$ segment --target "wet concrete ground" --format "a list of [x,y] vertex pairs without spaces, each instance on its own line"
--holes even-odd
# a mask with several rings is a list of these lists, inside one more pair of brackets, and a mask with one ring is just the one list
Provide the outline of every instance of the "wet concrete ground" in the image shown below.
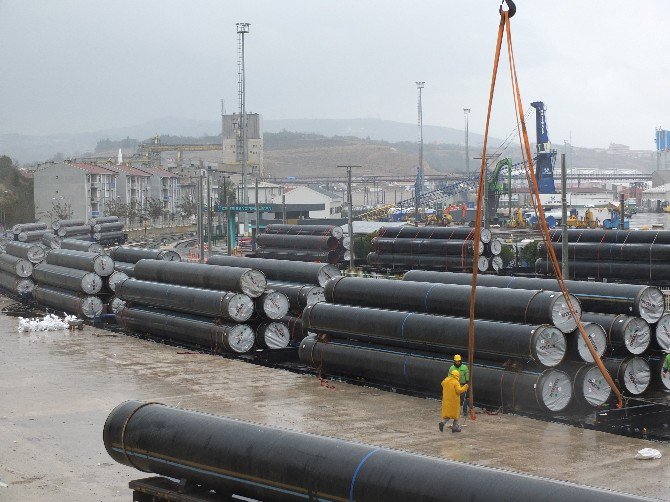
[[[41,501],[131,501],[128,481],[148,475],[113,462],[106,453],[101,439],[104,422],[112,407],[127,399],[150,400],[266,424],[479,464],[503,468],[670,500],[670,449],[666,444],[633,439],[510,415],[480,415],[460,435],[437,431],[440,402],[335,382],[332,388],[320,385],[317,378],[212,356],[86,327],[82,332],[17,333],[17,318],[0,316],[0,483],[0,500],[8,502]],[[637,450],[646,447],[658,448],[665,456],[660,460],[642,461],[633,459]]]

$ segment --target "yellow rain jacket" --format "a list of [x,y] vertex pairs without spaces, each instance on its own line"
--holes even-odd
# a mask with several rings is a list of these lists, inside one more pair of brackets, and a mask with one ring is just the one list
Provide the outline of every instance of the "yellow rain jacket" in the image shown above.
[[448,377],[443,380],[441,384],[443,393],[441,414],[443,419],[456,419],[460,418],[461,409],[459,395],[468,390],[468,384],[461,386],[460,383],[460,374],[458,370],[453,370]]

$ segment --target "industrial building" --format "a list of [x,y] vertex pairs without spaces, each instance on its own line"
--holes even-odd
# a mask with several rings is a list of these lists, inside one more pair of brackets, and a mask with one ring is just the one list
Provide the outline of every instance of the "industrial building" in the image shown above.
[[[240,115],[235,113],[231,115],[223,115],[222,120],[222,140],[223,156],[222,160],[223,164],[241,164],[243,161],[243,133]],[[260,114],[247,113],[247,138],[248,162],[252,167],[251,174],[259,173],[261,177],[264,171],[263,160],[263,141],[262,118]]]
[[[300,186],[295,188],[287,189],[285,193],[285,204],[324,204],[324,210],[309,211],[309,218],[323,218],[328,219],[337,218],[341,218],[342,212],[343,197],[339,194],[325,190],[312,186]],[[273,202],[277,204],[282,204],[281,196],[274,198]]]

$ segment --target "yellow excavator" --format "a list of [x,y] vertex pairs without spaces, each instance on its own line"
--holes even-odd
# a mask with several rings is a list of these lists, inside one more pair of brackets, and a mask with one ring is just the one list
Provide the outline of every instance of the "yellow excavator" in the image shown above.
[[576,212],[572,213],[568,220],[567,224],[569,228],[578,228],[582,229],[587,228],[597,228],[600,223],[598,219],[594,217],[593,212],[589,209],[587,209],[583,218],[579,218]]
[[528,228],[528,223],[524,217],[523,209],[517,208],[514,212],[513,218],[509,221],[508,226],[510,228]]

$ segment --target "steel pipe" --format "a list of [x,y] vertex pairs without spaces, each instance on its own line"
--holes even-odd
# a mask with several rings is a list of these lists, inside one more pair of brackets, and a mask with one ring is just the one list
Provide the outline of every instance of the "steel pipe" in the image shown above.
[[44,223],[35,222],[37,223],[27,223],[15,224],[12,228],[12,233],[16,236],[22,232],[37,231],[43,231],[48,229],[48,225]]
[[[657,322],[663,314],[665,309],[665,302],[663,294],[659,288],[643,285],[619,284],[579,281],[566,281],[565,285],[571,294],[578,298],[584,311],[613,314],[624,314],[641,317],[651,324]],[[478,277],[477,284],[483,286],[516,289],[542,289],[550,291],[560,291],[559,285],[555,279],[546,279],[487,275]],[[412,270],[404,275],[403,280],[412,281],[467,285],[471,285],[471,276],[466,274],[445,272],[440,273]]]
[[99,254],[103,254],[104,250],[102,246],[98,243],[85,240],[70,238],[72,239],[61,239],[61,249],[66,249],[86,252]]
[[649,387],[651,380],[651,368],[648,362],[644,359],[638,356],[623,358],[607,358],[603,359],[603,363],[612,376],[618,387],[620,389],[630,395],[639,395],[645,392]]
[[260,270],[265,274],[268,280],[275,281],[282,281],[309,284],[313,284],[319,286],[325,286],[326,282],[334,277],[340,276],[341,274],[338,268],[329,264],[322,264],[306,262],[289,262],[282,260],[275,260],[259,258],[252,258],[218,255],[214,255],[209,258],[208,263],[211,265],[219,265],[235,267],[245,267]]
[[651,341],[651,329],[648,323],[644,320],[638,317],[632,317],[621,314],[620,315],[610,314],[599,314],[587,312],[582,312],[582,321],[599,324],[605,331],[607,335],[608,343],[614,351],[624,351],[633,355],[638,355],[643,353],[649,348]]
[[[634,262],[612,261],[584,261],[570,260],[569,273],[569,279],[609,279],[643,281],[649,283],[670,281],[670,265],[664,262]],[[548,261],[541,258],[535,262],[535,273],[542,275],[553,275],[553,268]]]
[[491,258],[490,262],[491,266],[491,270],[498,272],[503,268],[504,264],[501,256],[497,255],[496,255]]
[[115,296],[112,296],[108,301],[107,306],[108,312],[115,314],[119,314],[124,307],[126,306],[126,302]]
[[277,249],[284,248],[302,250],[328,251],[337,249],[340,243],[339,240],[331,235],[298,235],[276,234],[261,234],[257,236],[257,244],[264,248],[273,248]]
[[21,296],[26,296],[32,294],[34,288],[34,284],[32,280],[28,278],[22,278],[10,273],[4,271],[0,271],[0,285],[7,290]]
[[44,248],[38,244],[34,244],[12,241],[8,241],[5,247],[5,253],[25,259],[34,264],[40,263],[45,259],[46,253]]
[[245,324],[221,323],[213,323],[212,319],[186,315],[160,310],[151,310],[125,306],[116,316],[117,320],[126,332],[130,332],[150,335],[189,345],[193,345],[205,348],[216,354],[226,352],[238,354],[249,352],[253,347],[255,339],[255,334],[252,328]]
[[659,320],[657,324],[654,327],[654,338],[659,348],[663,350],[670,350],[670,314],[664,314]]
[[92,229],[94,233],[103,233],[116,232],[121,230],[124,228],[124,224],[121,222],[109,222],[107,223],[97,223],[92,225]]
[[[325,288],[326,300],[331,303],[402,310],[463,317],[469,317],[470,305],[470,286],[346,277],[340,277],[328,282]],[[506,290],[477,286],[475,312],[477,318],[525,324],[552,324],[565,333],[573,331],[578,326],[570,313],[569,307],[563,295],[554,292],[538,290]],[[577,313],[582,314],[578,299],[570,296],[573,307]]]
[[89,221],[90,225],[102,224],[107,223],[115,223],[120,221],[119,217],[117,216],[101,216],[103,217],[99,217],[91,218]]
[[327,225],[298,225],[276,224],[270,224],[265,227],[264,234],[274,234],[310,236],[331,236],[339,240],[343,238],[343,230],[341,226]]
[[[469,319],[338,305],[321,302],[306,308],[301,319],[306,329],[317,334],[326,334],[334,338],[352,339],[386,345],[444,352],[456,352],[467,351],[468,345]],[[532,361],[541,366],[554,367],[561,363],[566,353],[566,336],[555,327],[546,325],[536,326],[479,320],[475,320],[476,352],[481,358],[518,358]]]
[[[568,354],[572,359],[584,361],[588,363],[595,363],[594,359],[579,330],[577,328],[567,336]],[[599,324],[586,322],[582,322],[583,327],[591,344],[599,357],[604,356],[607,346],[608,339],[604,328]]]
[[104,424],[103,439],[106,450],[115,462],[147,472],[190,481],[221,493],[232,494],[257,500],[327,500],[368,502],[373,501],[405,501],[440,502],[458,500],[477,502],[496,500],[519,501],[548,499],[557,502],[620,502],[644,499],[637,496],[466,463],[440,459],[325,437],[286,430],[148,402],[126,401],[113,409]]
[[33,231],[25,231],[18,234],[17,239],[20,242],[39,242],[45,234],[48,234],[49,232],[45,230],[37,230]]
[[50,264],[44,262],[34,267],[32,276],[36,282],[76,292],[82,292],[89,295],[94,295],[100,292],[103,286],[103,280],[98,274],[77,269]]
[[275,281],[268,281],[267,288],[283,293],[289,299],[289,311],[294,314],[301,315],[305,307],[325,300],[324,289],[319,286],[315,286]]
[[79,236],[84,235],[90,236],[91,232],[90,226],[84,224],[80,226],[62,226],[56,231],[58,236],[63,237]]
[[[413,238],[438,239],[474,240],[474,227],[437,227],[429,226],[423,227],[404,226],[400,227],[381,227],[377,236],[384,238]],[[490,242],[492,237],[491,231],[485,228],[481,228],[480,237],[480,242],[486,244]]]
[[262,322],[254,324],[256,345],[262,348],[271,349],[281,349],[286,348],[291,340],[291,334],[288,326],[281,322],[274,321],[272,322]]
[[33,296],[37,304],[73,313],[81,317],[93,318],[102,314],[104,307],[102,300],[96,296],[79,294],[71,291],[65,290],[55,287],[46,286],[42,284],[37,284],[33,291]]
[[288,314],[290,304],[287,296],[280,292],[269,290],[260,295],[255,301],[255,307],[257,312],[268,319],[275,320],[281,319]]
[[[649,244],[641,243],[637,244],[595,243],[586,242],[580,243],[575,243],[569,242],[568,257],[571,260],[602,261],[640,261],[644,262],[653,261],[668,261],[670,258],[670,245],[662,244]],[[558,243],[552,243],[558,258],[562,259],[562,246],[560,242]],[[540,255],[546,253],[546,249],[543,243],[539,247]]]
[[51,249],[61,249],[61,239],[57,235],[50,233],[46,233],[42,235],[41,240],[42,244],[46,246]]
[[300,251],[283,248],[258,248],[255,254],[257,258],[285,261],[311,262],[322,263],[326,263],[334,265],[341,261],[342,256],[338,250],[324,251]]
[[577,408],[588,408],[601,406],[609,401],[612,393],[608,383],[598,367],[594,364],[573,362],[569,362],[562,365],[561,369],[570,375],[572,380],[573,404]]
[[211,317],[226,319],[235,322],[244,322],[251,318],[254,310],[254,305],[252,300],[244,294],[172,285],[139,280],[130,278],[116,285],[116,296],[127,302],[142,305]]
[[62,228],[68,227],[81,226],[86,226],[86,221],[82,219],[62,219],[54,221],[51,225],[53,230],[58,230]]
[[[434,396],[441,396],[440,383],[447,375],[451,360],[430,355],[412,353],[402,349],[332,341],[326,343],[316,342],[315,337],[309,336],[300,343],[299,356],[301,361],[320,370],[322,374],[340,375],[361,378],[374,382],[424,393]],[[475,364],[473,371],[474,393],[477,404],[538,412],[561,412],[570,404],[572,394],[570,378],[567,374],[554,368],[548,369],[543,372],[506,370],[502,366]]]
[[[415,267],[438,270],[452,270],[467,271],[472,269],[473,261],[471,257],[445,256],[440,256],[416,254],[381,254],[374,252],[367,254],[367,261],[369,265],[376,266],[399,268],[404,270]],[[483,272],[489,269],[490,261],[486,256],[481,255],[477,257],[477,266],[479,271]]]
[[346,236],[344,236],[341,241],[341,246],[346,250],[350,250],[351,248],[352,241],[348,235]]
[[171,261],[181,261],[181,257],[177,252],[170,250],[153,249],[126,247],[119,246],[110,250],[110,256],[116,261],[136,264],[140,259],[147,259]]
[[134,273],[135,263],[128,263],[119,261],[115,261],[114,264],[115,271],[123,272],[129,277],[134,277]]
[[487,246],[487,251],[496,256],[499,255],[502,251],[504,243],[502,239],[498,238],[493,238]]
[[127,234],[122,231],[114,231],[112,232],[107,232],[93,233],[92,236],[95,241],[100,242],[107,243],[124,242],[127,238]]
[[309,333],[307,329],[304,325],[301,318],[292,316],[285,316],[281,321],[289,329],[291,341],[296,342],[302,341]]
[[116,286],[120,283],[124,281],[130,277],[123,272],[115,270],[107,278],[107,285],[110,291],[115,292],[116,290]]
[[[661,244],[665,245],[670,244],[670,231],[665,230],[659,231],[626,230],[614,229],[609,230],[601,229],[570,229],[568,232],[568,239],[570,243],[580,243],[584,242],[599,243],[640,244]],[[562,230],[557,229],[550,232],[552,242],[561,242]]]
[[133,276],[137,279],[186,286],[209,289],[244,293],[252,298],[256,298],[263,294],[267,287],[267,281],[263,272],[250,268],[242,268],[222,266],[214,266],[203,264],[179,262],[172,262],[160,260],[141,259],[133,267]]
[[67,249],[52,250],[46,257],[46,263],[63,267],[93,272],[102,277],[110,276],[114,271],[114,262],[111,257],[107,255]]
[[665,356],[661,357],[653,357],[649,358],[649,362],[652,374],[651,381],[655,388],[659,388],[662,390],[670,390],[670,372],[666,373],[663,372],[663,368]]
[[372,244],[374,251],[378,254],[422,254],[447,256],[470,257],[483,254],[485,250],[485,246],[481,241],[477,253],[474,252],[474,241],[470,240],[425,239],[418,239],[390,238],[376,237],[372,239]]
[[32,263],[25,259],[5,253],[1,253],[0,256],[0,270],[22,278],[27,278],[31,276],[34,268]]

